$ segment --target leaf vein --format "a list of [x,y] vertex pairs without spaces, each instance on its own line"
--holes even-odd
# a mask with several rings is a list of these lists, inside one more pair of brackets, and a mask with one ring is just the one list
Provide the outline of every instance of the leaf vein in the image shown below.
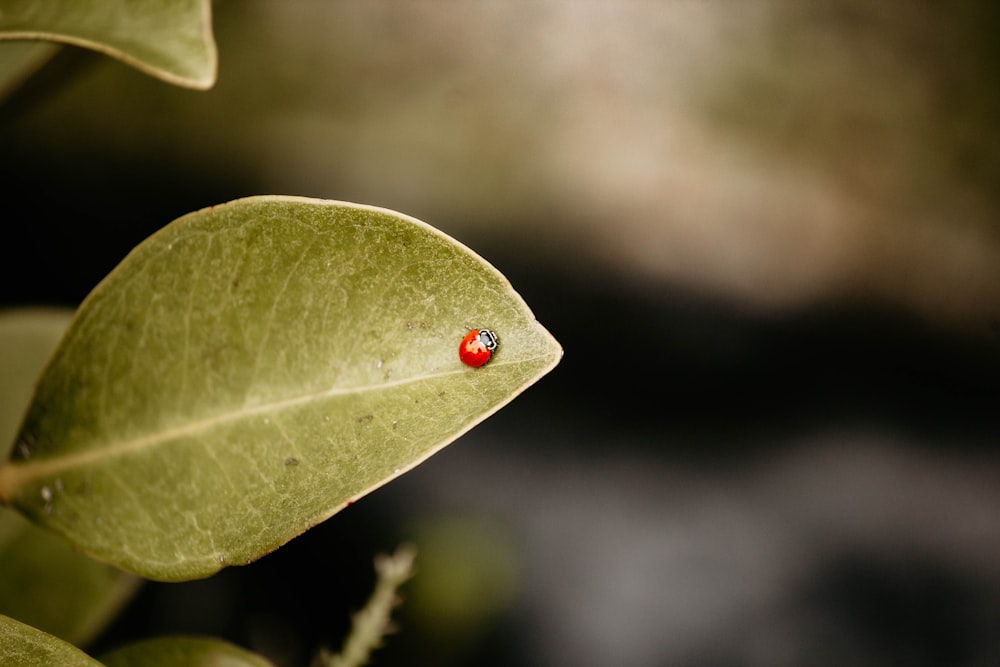
[[[75,468],[96,464],[108,459],[141,451],[161,445],[172,440],[195,435],[226,424],[254,416],[279,412],[316,401],[371,392],[381,391],[470,372],[463,368],[405,378],[368,386],[338,387],[236,409],[199,419],[120,442],[88,449],[61,457],[37,459],[0,466],[0,471],[6,474],[6,479],[0,479],[0,487],[10,495],[16,489],[34,480]],[[530,364],[541,359],[549,359],[551,355],[541,355],[531,358],[494,363],[497,367],[516,364]]]

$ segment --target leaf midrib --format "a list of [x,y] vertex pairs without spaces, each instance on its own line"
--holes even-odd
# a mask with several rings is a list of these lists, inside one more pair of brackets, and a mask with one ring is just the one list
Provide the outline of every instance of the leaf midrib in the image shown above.
[[[220,425],[259,415],[269,414],[312,402],[340,396],[353,395],[385,390],[429,380],[434,380],[468,372],[462,368],[365,386],[345,387],[333,387],[325,390],[229,411],[114,444],[94,447],[77,453],[55,458],[0,464],[0,504],[7,503],[21,487],[35,480],[55,475],[70,469],[79,468],[160,445],[166,442],[208,430]],[[551,355],[539,355],[531,358],[492,363],[492,367],[529,363]]]

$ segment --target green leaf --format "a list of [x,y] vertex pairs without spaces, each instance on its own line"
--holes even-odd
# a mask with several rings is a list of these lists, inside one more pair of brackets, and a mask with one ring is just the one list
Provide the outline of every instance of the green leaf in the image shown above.
[[[249,563],[337,512],[352,501],[410,469],[495,412],[557,364],[563,351],[499,272],[462,245],[416,219],[378,208],[290,197],[256,197],[200,211],[177,220],[137,247],[86,299],[39,384],[10,463],[0,467],[0,498],[97,556],[153,579],[180,580],[207,576],[228,565]],[[457,346],[469,327],[493,328],[501,341],[492,361],[477,370],[461,364]]]
[[272,663],[260,656],[221,640],[193,637],[167,637],[146,640],[125,646],[103,656],[102,661],[106,667],[272,667]]
[[34,386],[46,363],[69,325],[73,315],[71,310],[55,308],[21,308],[0,310],[0,455],[6,458],[15,440],[21,420],[31,401]]
[[[55,535],[29,523],[24,517],[9,509],[0,509],[0,613],[16,618],[74,644],[83,644],[93,638],[118,611],[136,589],[139,580],[131,575],[77,553]],[[0,448],[5,458],[9,443],[13,443],[23,414],[30,401],[34,384],[72,317],[72,311],[57,309],[21,309],[0,312],[0,439]]]
[[211,0],[44,0],[3,0],[0,4],[0,39],[44,39],[85,47],[107,54],[162,80],[181,86],[205,90],[215,84],[217,70],[217,54],[211,24]]
[[0,508],[0,612],[19,619],[74,644],[82,645],[92,640],[116,615],[131,598],[141,580],[134,576],[74,551],[65,541],[30,522],[12,510]]
[[4,103],[9,96],[56,54],[61,47],[55,43],[37,42],[21,42],[9,41],[0,44],[0,103]]
[[53,636],[6,616],[0,615],[0,664],[4,667],[50,667],[58,665],[60,667],[102,667],[100,663],[91,658],[75,647]]

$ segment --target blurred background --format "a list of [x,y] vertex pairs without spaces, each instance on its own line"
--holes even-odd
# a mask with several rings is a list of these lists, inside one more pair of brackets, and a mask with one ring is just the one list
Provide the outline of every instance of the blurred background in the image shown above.
[[361,202],[404,211],[458,238],[502,270],[567,352],[558,368],[505,409],[418,468],[251,566],[188,584],[147,584],[90,651],[167,633],[211,634],[263,653],[281,667],[305,664],[318,644],[337,646],[373,584],[372,557],[405,541],[418,545],[417,576],[405,589],[398,628],[373,664],[465,666],[1000,665],[1000,131],[1000,7],[987,0],[942,3],[653,1],[411,2],[225,0],[214,5],[220,81],[209,93],[177,89],[101,56],[65,48],[33,89],[11,101],[0,118],[0,188],[5,226],[0,306],[75,305],[140,240],[183,213],[250,194],[293,194]]

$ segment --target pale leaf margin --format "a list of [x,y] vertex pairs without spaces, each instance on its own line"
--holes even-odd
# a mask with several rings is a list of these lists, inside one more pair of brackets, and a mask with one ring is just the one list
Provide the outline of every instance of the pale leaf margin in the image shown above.
[[[168,6],[162,16],[156,16],[155,11],[163,3],[149,2],[116,2],[116,6],[106,10],[108,15],[115,14],[114,25],[90,29],[83,22],[75,23],[64,19],[58,7],[75,0],[47,0],[48,20],[19,22],[17,17],[10,19],[11,12],[0,7],[0,40],[45,40],[90,49],[114,58],[149,75],[171,84],[190,89],[205,90],[212,88],[217,80],[218,55],[212,27],[211,0],[197,0],[181,13],[171,12]],[[143,40],[134,36],[149,36],[149,25],[178,24],[179,30],[165,34],[172,39]]]
[[[545,363],[536,368],[498,402],[481,411],[455,431],[450,432],[430,448],[394,468],[392,472],[353,491],[348,498],[308,518],[308,522],[281,537],[279,541],[254,546],[254,553],[228,553],[221,560],[218,554],[181,561],[133,560],[124,561],[86,544],[74,541],[79,549],[101,560],[105,560],[147,578],[165,581],[180,581],[210,576],[223,567],[250,562],[276,549],[297,535],[326,520],[353,502],[421,464],[427,459],[508,404],[517,396],[554,368],[562,358],[562,349],[554,338],[533,320],[543,333],[546,344]],[[57,459],[14,465],[0,465],[0,503],[11,504],[18,489],[41,478],[104,458],[141,449],[162,442],[167,437],[162,434],[125,441],[109,450],[79,452]],[[428,224],[404,214],[379,207],[347,202],[278,195],[264,195],[235,200],[203,211],[237,205],[279,203],[326,207],[342,207],[385,215],[407,222],[445,240],[451,245],[472,256],[493,274],[504,287],[504,292],[517,296],[505,276],[464,245]],[[214,418],[188,425],[168,435],[172,437],[213,425],[226,419]],[[302,401],[301,397],[281,401],[289,405]],[[524,316],[533,317],[524,302]],[[122,268],[120,264],[105,281]],[[37,519],[42,515],[27,513]],[[330,395],[345,391],[339,388]]]

